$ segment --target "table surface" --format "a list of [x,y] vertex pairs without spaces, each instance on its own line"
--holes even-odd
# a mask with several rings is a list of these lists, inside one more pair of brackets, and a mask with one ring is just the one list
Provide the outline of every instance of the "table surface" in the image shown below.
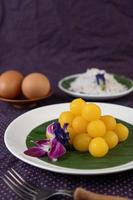
[[[53,93],[51,97],[38,103],[36,107],[58,103],[69,102],[74,98],[59,90],[57,85],[59,80],[65,76],[77,73],[85,72],[87,68],[94,67],[104,68],[111,73],[121,74],[133,79],[132,66],[133,66],[132,47],[133,36],[131,31],[133,26],[132,12],[122,12],[123,7],[128,5],[120,5],[116,14],[117,5],[108,4],[109,1],[103,1],[98,8],[104,11],[113,12],[114,15],[109,15],[100,27],[100,25],[91,27],[92,32],[86,26],[88,20],[82,21],[83,17],[88,16],[86,7],[90,6],[92,11],[94,7],[93,3],[88,5],[82,5],[82,1],[74,1],[73,5],[64,5],[60,2],[56,1],[60,9],[56,9],[53,1],[42,1],[39,6],[39,11],[36,13],[35,1],[31,1],[26,0],[18,3],[14,0],[11,6],[10,1],[0,2],[0,18],[1,22],[0,35],[0,73],[7,70],[14,69],[21,71],[25,75],[34,72],[40,72],[46,74],[50,80],[53,89]],[[37,168],[23,162],[15,157],[9,152],[4,143],[4,133],[8,125],[18,116],[31,109],[29,108],[18,109],[7,103],[0,101],[0,173],[4,173],[12,167],[16,170],[28,181],[39,187],[44,187],[70,189],[74,189],[79,186],[81,186],[95,192],[126,196],[133,199],[133,170],[108,175],[82,176],[75,176],[55,173]],[[20,200],[0,179],[0,200]],[[133,107],[133,93],[124,97],[113,100],[108,100],[105,102]],[[105,29],[110,31],[103,35],[99,32],[99,35],[95,35],[94,32]],[[114,22],[117,23],[117,18],[120,32],[117,30],[114,38]],[[99,19],[94,12],[91,19],[95,23]],[[101,21],[104,21],[103,12],[98,11]],[[85,10],[84,15],[78,14],[81,8]],[[66,24],[71,21],[71,26],[63,26],[64,22]],[[39,19],[34,21],[38,12]],[[95,39],[90,39],[93,33]],[[60,21],[60,15],[64,17]],[[112,38],[107,42],[108,37]],[[96,0],[92,2],[99,3]],[[52,13],[49,17],[48,13]],[[73,6],[74,9],[69,9]],[[107,10],[104,9],[106,6]]]

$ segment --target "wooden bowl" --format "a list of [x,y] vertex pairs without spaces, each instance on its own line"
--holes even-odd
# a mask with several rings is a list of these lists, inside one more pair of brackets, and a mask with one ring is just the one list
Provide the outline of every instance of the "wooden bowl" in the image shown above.
[[15,107],[17,108],[32,107],[36,106],[39,101],[46,99],[51,96],[53,92],[52,93],[52,89],[50,89],[49,93],[47,95],[40,98],[28,99],[27,99],[22,95],[20,96],[16,99],[9,99],[1,97],[0,98],[1,101],[6,102],[11,104]]

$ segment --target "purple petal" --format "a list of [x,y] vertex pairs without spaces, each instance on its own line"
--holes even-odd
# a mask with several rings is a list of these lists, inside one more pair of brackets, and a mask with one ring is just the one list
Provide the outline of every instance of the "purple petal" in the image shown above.
[[47,152],[46,152],[41,148],[37,147],[34,147],[30,148],[28,150],[24,151],[24,154],[34,157],[41,157],[47,154]]
[[49,153],[48,151],[48,157],[52,160],[54,160],[62,156],[66,153],[66,149],[65,148],[60,142],[55,139],[52,140],[51,149]]
[[54,122],[53,125],[53,130],[58,129],[62,128],[61,127],[59,122]]
[[46,139],[42,140],[39,140],[35,142],[35,144],[41,147],[46,146],[44,145],[49,145],[50,141],[50,139]]
[[53,123],[49,125],[48,124],[47,131],[47,132],[51,132],[49,133],[53,134]]
[[53,128],[54,124],[53,122],[52,124],[48,125],[47,129],[46,130],[46,134],[48,138],[54,138],[55,136]]

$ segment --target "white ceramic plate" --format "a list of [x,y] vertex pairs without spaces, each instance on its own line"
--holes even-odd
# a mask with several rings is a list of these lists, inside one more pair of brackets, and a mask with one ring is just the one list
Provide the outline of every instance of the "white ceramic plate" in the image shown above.
[[123,76],[115,75],[114,76],[115,79],[118,80],[119,80],[119,82],[127,86],[127,90],[123,92],[112,94],[108,94],[94,95],[83,93],[72,91],[69,89],[70,85],[71,82],[79,76],[83,74],[76,74],[74,75],[73,75],[65,77],[59,81],[58,86],[62,91],[70,95],[75,97],[79,97],[89,100],[100,100],[113,99],[121,97],[127,95],[133,91],[133,84],[132,80],[129,79]]
[[[101,169],[90,169],[92,170],[84,169],[76,169],[60,167],[43,161],[37,158],[35,158],[25,155],[23,152],[27,149],[26,144],[26,138],[29,133],[33,129],[39,125],[47,121],[58,118],[60,113],[69,109],[69,103],[64,103],[62,104],[58,104],[47,106],[42,107],[29,111],[15,119],[8,127],[5,132],[4,139],[6,146],[11,153],[18,158],[23,161],[29,164],[37,167],[55,172],[69,174],[79,174],[83,175],[104,174],[117,172],[124,171],[129,169],[133,169],[133,161],[130,162],[119,166]],[[131,108],[118,105],[103,103],[97,103],[101,108],[103,112],[103,114],[111,114],[115,117],[131,124],[133,124],[133,109]]]

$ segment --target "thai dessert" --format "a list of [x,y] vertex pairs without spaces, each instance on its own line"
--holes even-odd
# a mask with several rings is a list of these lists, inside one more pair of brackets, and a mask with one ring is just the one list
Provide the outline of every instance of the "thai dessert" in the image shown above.
[[94,157],[104,157],[110,150],[114,148],[121,143],[125,141],[128,137],[129,131],[127,127],[122,123],[118,123],[114,116],[110,115],[111,114],[106,115],[102,115],[102,110],[97,104],[93,103],[86,103],[82,98],[77,98],[70,103],[69,110],[61,112],[59,116],[58,121],[53,122],[47,126],[45,136],[46,138],[35,142],[35,145],[24,152],[25,154],[30,156],[37,157],[48,156],[51,161],[56,161],[66,153],[69,148],[72,148],[80,152],[87,152]]

